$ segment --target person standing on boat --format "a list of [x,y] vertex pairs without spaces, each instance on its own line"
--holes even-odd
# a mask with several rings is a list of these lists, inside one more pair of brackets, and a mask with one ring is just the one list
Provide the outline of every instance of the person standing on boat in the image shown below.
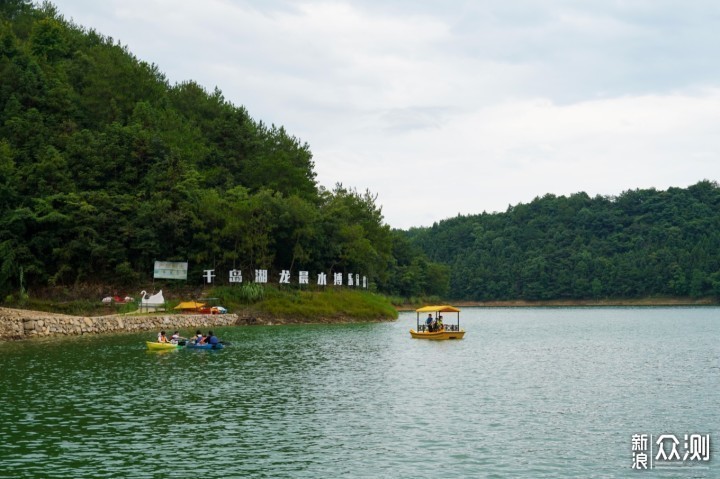
[[432,313],[431,315],[429,312],[428,317],[426,320],[426,327],[428,332],[432,332],[432,321],[433,323]]
[[441,314],[438,318],[437,323],[437,330],[439,331],[443,331],[444,327],[443,322],[443,318]]

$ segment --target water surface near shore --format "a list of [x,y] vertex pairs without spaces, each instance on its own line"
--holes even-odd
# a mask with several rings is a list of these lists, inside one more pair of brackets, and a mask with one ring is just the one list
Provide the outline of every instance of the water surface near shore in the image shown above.
[[[148,353],[143,343],[151,333],[3,343],[0,349],[0,477],[191,477],[197,468],[226,477],[413,477],[628,477],[632,472],[632,434],[709,434],[716,440],[720,423],[720,307],[673,308],[466,308],[461,313],[461,324],[468,333],[462,341],[435,342],[410,339],[408,330],[415,325],[416,313],[404,313],[393,323],[216,328],[233,345],[221,351],[177,351],[165,354]],[[656,477],[720,477],[714,448],[711,461],[679,469],[657,469],[636,474]]]

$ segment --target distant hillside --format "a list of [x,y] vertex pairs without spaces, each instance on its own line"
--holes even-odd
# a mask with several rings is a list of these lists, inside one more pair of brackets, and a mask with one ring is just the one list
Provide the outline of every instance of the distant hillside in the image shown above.
[[131,284],[151,278],[154,260],[189,261],[191,277],[200,282],[203,268],[244,270],[246,277],[255,268],[266,269],[273,278],[282,270],[319,272],[367,275],[376,289],[405,295],[404,283],[423,294],[447,290],[447,279],[424,284],[420,268],[433,267],[419,250],[412,250],[404,237],[385,225],[374,196],[337,186],[330,192],[316,184],[311,148],[280,127],[253,120],[245,109],[228,103],[218,89],[210,93],[192,80],[171,86],[158,67],[141,61],[112,38],[68,22],[49,2],[38,7],[25,0],[0,1],[0,295],[0,299],[19,289],[96,282]]
[[548,194],[529,203],[511,207],[505,213],[462,216],[440,222],[429,228],[412,229],[408,234],[409,239],[433,260],[449,266],[451,270],[451,297],[478,300],[538,300],[561,299],[632,298],[655,296],[720,297],[720,189],[716,182],[702,181],[686,189],[674,188],[663,191],[652,189],[627,191],[616,197],[590,197],[584,193],[558,197]]

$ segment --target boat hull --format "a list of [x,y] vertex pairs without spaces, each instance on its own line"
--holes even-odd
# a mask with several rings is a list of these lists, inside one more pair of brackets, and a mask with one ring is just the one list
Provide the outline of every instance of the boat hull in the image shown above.
[[202,350],[223,349],[224,345],[220,343],[214,345],[208,344],[202,344],[198,345],[190,343],[189,342],[186,346],[187,349],[204,349]]
[[172,350],[182,347],[177,344],[146,341],[147,349],[155,351]]
[[442,340],[460,339],[464,338],[465,330],[453,331],[425,332],[419,332],[412,329],[411,328],[410,333],[412,338],[417,339]]

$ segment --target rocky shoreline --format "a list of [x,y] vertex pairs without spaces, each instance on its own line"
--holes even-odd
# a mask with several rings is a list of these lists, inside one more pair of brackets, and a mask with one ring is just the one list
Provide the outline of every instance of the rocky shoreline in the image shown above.
[[91,317],[76,316],[27,310],[0,308],[0,340],[17,340],[43,337],[144,331],[148,330],[202,328],[243,324],[256,324],[256,318],[240,317],[236,314],[207,315],[159,314],[146,314],[140,315],[134,314]]
[[57,336],[68,336],[90,334],[117,333],[148,331],[192,329],[196,328],[207,329],[211,327],[243,325],[273,325],[307,323],[344,323],[358,321],[350,317],[315,318],[311,321],[303,318],[279,318],[250,311],[243,311],[238,314],[172,314],[164,313],[142,314],[122,314],[94,317],[69,315],[20,309],[0,308],[0,341],[17,340]]

